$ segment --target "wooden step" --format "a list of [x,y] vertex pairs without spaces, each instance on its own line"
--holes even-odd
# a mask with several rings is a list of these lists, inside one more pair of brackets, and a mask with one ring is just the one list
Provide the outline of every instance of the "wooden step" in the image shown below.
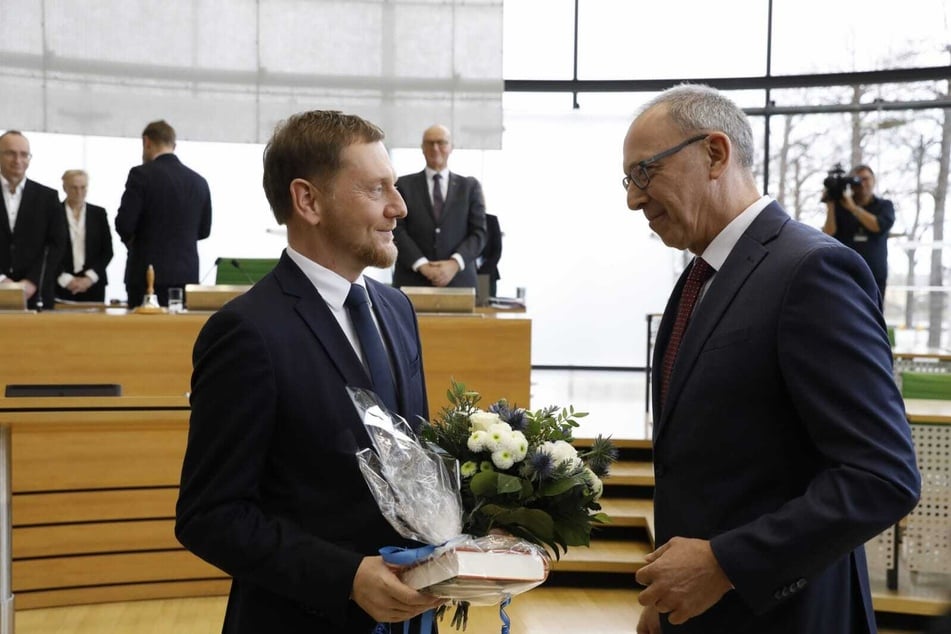
[[645,557],[652,549],[649,543],[630,540],[600,540],[594,539],[589,548],[581,547],[573,547],[557,561],[553,562],[552,567],[553,571],[578,572],[634,573],[646,564]]
[[628,485],[641,486],[654,486],[654,480],[653,465],[649,462],[627,461],[618,461],[611,466],[608,476],[603,480],[606,486]]
[[606,526],[614,527],[619,526],[646,527],[651,543],[653,543],[654,538],[653,504],[651,499],[611,498],[601,498],[600,503],[603,511],[611,517],[612,522]]

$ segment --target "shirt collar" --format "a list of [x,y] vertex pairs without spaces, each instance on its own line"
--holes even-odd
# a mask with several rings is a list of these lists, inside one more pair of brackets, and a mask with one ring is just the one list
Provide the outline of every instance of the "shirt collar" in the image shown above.
[[721,269],[727,258],[744,232],[766,206],[773,202],[770,196],[764,195],[747,208],[736,217],[717,235],[700,256],[712,267],[717,271]]
[[438,171],[432,169],[427,166],[425,169],[426,176],[428,181],[432,183],[433,177],[437,172],[441,175],[443,182],[448,182],[449,172],[448,166],[442,170]]
[[[317,263],[298,252],[288,245],[286,251],[288,255],[297,265],[314,286],[327,304],[334,310],[342,310],[352,284],[346,279],[335,272]],[[354,283],[366,288],[365,277],[361,274]]]
[[[22,193],[27,179],[24,177],[18,184],[13,193],[15,195],[23,194]],[[10,192],[9,186],[10,182],[4,177],[0,174],[0,182],[2,182],[2,186],[3,192],[9,194]]]

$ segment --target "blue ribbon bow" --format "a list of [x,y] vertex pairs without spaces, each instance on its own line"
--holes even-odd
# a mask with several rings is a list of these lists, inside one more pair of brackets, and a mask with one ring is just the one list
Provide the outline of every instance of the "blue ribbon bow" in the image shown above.
[[[387,564],[399,566],[407,566],[428,557],[434,552],[436,547],[432,545],[427,545],[417,548],[405,548],[390,546],[380,548],[379,553]],[[421,614],[419,634],[432,634],[434,611],[430,610]],[[410,621],[403,621],[403,634],[410,634]],[[376,632],[386,632],[386,630],[380,630],[381,626],[377,626]]]

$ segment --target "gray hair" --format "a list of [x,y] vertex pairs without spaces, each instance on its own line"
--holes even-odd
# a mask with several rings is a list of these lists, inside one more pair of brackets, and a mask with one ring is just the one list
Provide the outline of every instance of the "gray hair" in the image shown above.
[[651,100],[640,109],[640,115],[656,106],[665,105],[672,121],[685,132],[708,130],[721,131],[729,137],[735,149],[738,163],[743,167],[752,168],[754,152],[754,146],[751,126],[744,112],[731,100],[709,85],[684,83],[666,90]]

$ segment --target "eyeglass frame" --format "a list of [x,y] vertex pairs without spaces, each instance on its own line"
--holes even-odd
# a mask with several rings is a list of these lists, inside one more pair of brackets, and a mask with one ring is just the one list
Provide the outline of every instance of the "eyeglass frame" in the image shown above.
[[32,154],[29,152],[25,152],[9,149],[11,150],[5,150],[0,153],[3,157],[14,159],[18,158],[24,160],[29,160],[32,158]]
[[[711,133],[702,133],[689,138],[673,147],[641,161],[631,167],[628,174],[622,180],[622,185],[627,192],[632,183],[640,190],[645,191],[650,184],[651,176],[647,168],[654,165],[659,161],[673,155],[691,145],[709,137]],[[642,186],[635,177],[635,172],[643,176],[645,182]]]

